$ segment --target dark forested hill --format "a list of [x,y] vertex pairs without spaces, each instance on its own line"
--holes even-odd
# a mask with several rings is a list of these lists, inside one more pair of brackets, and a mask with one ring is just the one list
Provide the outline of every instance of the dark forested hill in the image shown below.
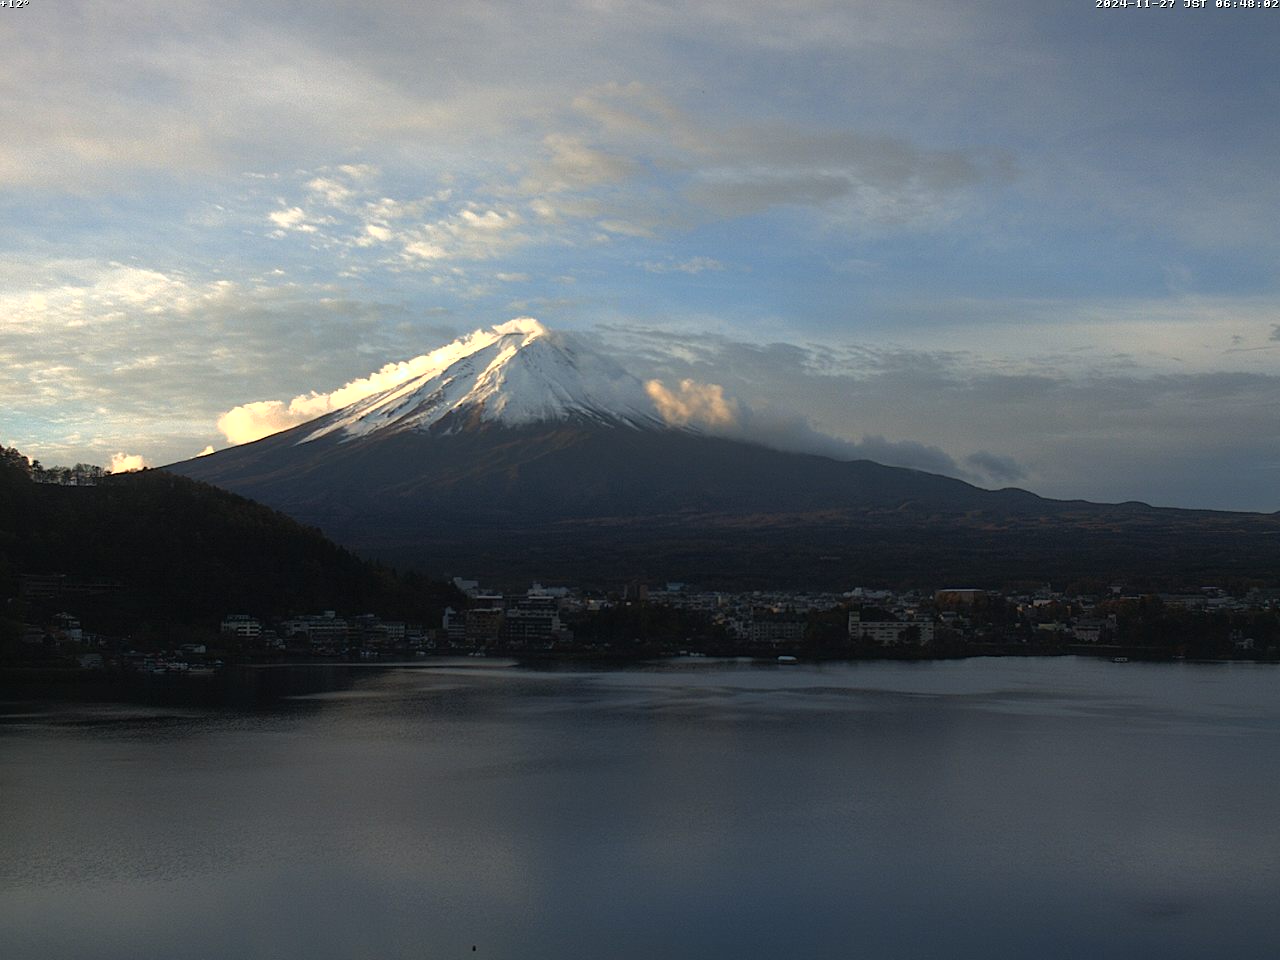
[[285,515],[223,490],[169,473],[153,471],[106,477],[98,485],[82,487],[32,483],[22,457],[12,450],[0,450],[0,598],[16,596],[21,574],[60,575],[76,590],[75,613],[105,629],[122,624],[207,624],[230,612],[249,612],[264,616],[328,608],[423,620],[433,619],[451,595],[450,588],[414,575],[403,576],[363,560]]

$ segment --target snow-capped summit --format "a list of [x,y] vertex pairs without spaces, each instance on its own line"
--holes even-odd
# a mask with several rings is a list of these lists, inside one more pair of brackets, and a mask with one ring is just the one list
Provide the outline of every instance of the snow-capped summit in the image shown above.
[[533,318],[520,318],[486,329],[480,329],[429,354],[418,362],[424,369],[414,377],[387,390],[368,396],[323,418],[300,442],[305,443],[333,433],[345,440],[385,431],[412,431],[451,432],[467,424],[488,423],[514,427],[542,421],[577,421],[642,428],[659,428],[665,426],[642,382],[606,357],[589,349],[575,336],[551,331]]

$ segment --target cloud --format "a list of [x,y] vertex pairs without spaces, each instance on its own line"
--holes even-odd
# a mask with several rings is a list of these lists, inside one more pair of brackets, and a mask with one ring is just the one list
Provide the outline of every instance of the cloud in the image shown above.
[[689,425],[722,429],[736,425],[738,417],[738,404],[725,398],[723,387],[716,384],[699,383],[690,379],[682,380],[675,389],[669,388],[659,380],[653,379],[644,384],[646,391],[655,404],[660,414],[667,423],[679,426]]
[[849,194],[854,186],[847,175],[816,172],[775,173],[763,176],[744,176],[735,172],[722,173],[718,172],[688,186],[688,195],[696,203],[726,216],[739,216],[755,213],[776,205],[795,205],[818,206]]
[[367,377],[351,381],[336,390],[326,393],[312,392],[296,396],[287,402],[276,400],[255,401],[239,405],[219,415],[216,422],[217,429],[233,445],[248,443],[304,423],[366,397],[398,385],[421,374],[426,369],[431,355],[425,355],[409,361],[389,364]]
[[141,455],[118,452],[111,456],[108,468],[108,473],[122,473],[138,471],[150,466],[146,459]]
[[[442,279],[449,276],[455,263],[501,258],[545,235],[532,235],[526,230],[528,213],[540,218],[533,204],[522,210],[510,201],[509,191],[478,184],[466,191],[447,185],[427,194],[404,196],[382,183],[382,172],[377,166],[348,164],[297,172],[290,199],[275,198],[280,208],[265,214],[275,229],[267,235],[278,239],[291,233],[304,235],[310,260],[318,253],[345,278],[375,274],[402,277],[406,270],[427,271]],[[440,182],[453,180],[445,174]]]
[[[906,140],[853,129],[818,129],[779,120],[740,125],[721,125],[691,116],[651,88],[639,83],[601,85],[574,98],[576,111],[595,124],[598,138],[614,141],[614,151],[629,150],[633,163],[609,167],[609,181],[640,180],[644,185],[630,205],[617,196],[609,197],[610,222],[628,223],[645,202],[652,210],[654,197],[666,195],[658,218],[649,213],[649,232],[658,226],[746,216],[781,206],[820,208],[840,219],[898,227],[935,224],[953,218],[964,209],[969,193],[984,184],[1009,182],[1015,169],[1007,154],[992,149],[935,149]],[[560,183],[559,189],[604,182],[604,177]]]
[[965,479],[976,479],[972,473],[961,468],[952,456],[938,447],[912,440],[892,441],[880,435],[867,434],[857,441],[831,435],[816,429],[805,415],[779,409],[744,407],[744,415],[725,434],[734,438],[784,451],[817,455],[843,461],[870,460],[887,465],[903,467]]
[[402,233],[404,258],[410,262],[430,262],[454,260],[485,260],[501,255],[527,242],[528,238],[518,231],[524,219],[515,210],[479,209],[464,209],[455,215]]
[[1002,456],[985,451],[978,451],[965,457],[965,464],[980,474],[996,482],[1012,483],[1026,478],[1027,470],[1010,457]]
[[195,455],[198,457],[202,457],[210,455],[215,452],[215,448],[210,444],[203,448],[200,452]]
[[693,275],[709,271],[722,271],[726,268],[723,263],[713,258],[702,256],[696,256],[683,261],[645,261],[641,263],[642,268],[648,272],[659,274],[677,272]]
[[[982,433],[964,429],[965,411],[997,406],[995,397],[982,403],[956,396],[977,373],[966,369],[967,357],[860,345],[807,346],[779,343],[750,343],[731,336],[696,332],[605,327],[603,348],[627,353],[637,369],[681,373],[717,371],[728,378],[714,387],[735,412],[733,418],[720,418],[705,430],[780,450],[815,454],[841,460],[864,459],[946,475],[978,483],[1006,483],[1030,476],[1030,469],[1011,456],[980,450],[959,458],[943,448],[972,444]],[[939,431],[924,411],[933,411],[933,419],[955,412],[942,421],[951,438],[941,443],[920,439],[889,439],[889,429],[899,436]],[[851,424],[861,426],[860,436],[847,433]]]
[[322,177],[318,177],[313,179],[306,184],[307,189],[330,206],[341,207],[354,196],[354,191],[346,185],[335,179]]
[[307,213],[300,207],[293,207],[285,209],[274,211],[268,215],[268,219],[279,228],[275,235],[282,235],[287,231],[294,231],[304,233],[315,233],[319,230],[316,225],[307,222]]
[[589,146],[580,138],[562,133],[551,133],[544,137],[542,143],[546,156],[545,160],[535,165],[530,173],[520,184],[520,189],[528,194],[558,193],[573,189],[579,189],[615,183],[625,180],[637,171],[633,160]]
[[656,235],[653,226],[640,222],[634,222],[618,218],[611,218],[598,221],[598,226],[608,233],[630,237],[647,239],[652,238]]
[[248,443],[279,432],[307,421],[326,412],[329,408],[322,404],[313,413],[308,403],[315,397],[297,397],[288,404],[276,400],[251,402],[237,406],[219,416],[216,422],[217,428],[233,446]]
[[[1114,502],[1135,499],[1166,505],[1276,511],[1276,464],[1280,464],[1280,424],[1273,414],[1280,402],[1280,377],[1274,371],[1274,347],[1266,342],[1271,327],[1264,304],[1201,304],[1200,316],[1223,312],[1245,334],[1253,352],[1227,355],[1247,368],[1233,371],[1210,369],[1213,356],[1188,354],[1179,373],[1096,352],[1050,357],[1002,356],[986,344],[1008,346],[1026,331],[994,324],[983,333],[939,330],[937,339],[952,347],[968,338],[972,349],[924,350],[858,341],[805,345],[746,341],[734,332],[708,333],[701,317],[685,328],[601,327],[605,348],[625,354],[635,372],[671,383],[686,377],[719,382],[739,403],[738,436],[769,445],[842,458],[861,457],[945,474],[987,486],[1023,485],[1044,496]],[[1194,336],[1213,344],[1213,329],[1187,321],[1182,339],[1189,347]],[[1146,326],[1124,334],[1139,338]]]
[[646,390],[666,422],[676,426],[693,426],[710,433],[789,452],[814,454],[844,461],[867,459],[888,465],[904,467],[976,481],[991,479],[1005,481],[1020,479],[1026,475],[1025,469],[1011,458],[980,451],[966,457],[963,466],[939,447],[911,440],[893,441],[879,435],[865,435],[857,441],[833,436],[816,429],[804,415],[776,408],[751,406],[726,396],[722,385],[683,379],[673,390],[657,379],[646,382]]
[[124,264],[74,260],[12,258],[0,267],[0,361],[9,375],[0,379],[0,429],[45,460],[106,462],[114,451],[145,449],[156,464],[186,458],[207,442],[210,423],[244,397],[271,396],[268,390],[282,389],[298,395],[313,382],[343,383],[369,368],[361,356],[417,355],[424,344],[453,338],[453,330],[439,325],[440,310],[423,309],[408,316],[402,305],[352,300],[334,285],[297,283],[271,277],[250,281],[202,280],[177,270],[165,271]]
[[294,166],[324,143],[341,155],[370,141],[390,144],[417,143],[448,128],[456,138],[485,123],[491,109],[473,101],[468,124],[461,123],[462,92],[446,104],[423,83],[421,90],[390,76],[372,55],[367,60],[341,52],[340,35],[313,31],[284,32],[270,28],[277,16],[289,16],[283,3],[263,2],[244,19],[227,10],[200,9],[198,4],[180,2],[150,11],[146,29],[130,28],[88,7],[71,17],[35,12],[35,20],[3,45],[6,63],[42,91],[41,110],[18,117],[16,106],[0,103],[0,125],[24,134],[0,140],[0,163],[12,173],[8,183],[79,191],[89,186],[219,175],[253,168],[268,158]]
[[843,461],[864,460],[953,477],[980,484],[992,481],[1005,483],[1024,478],[1028,471],[1013,459],[980,451],[965,457],[961,463],[940,447],[914,440],[891,440],[879,434],[864,434],[858,441],[837,437],[818,430],[804,415],[780,410],[758,409],[740,405],[741,415],[736,422],[719,431],[727,436],[784,451],[813,454]]
[[1015,176],[1010,158],[996,151],[931,149],[904,139],[870,135],[857,130],[817,131],[777,124],[759,129],[731,129],[718,133],[708,144],[710,159],[687,184],[685,194],[695,203],[719,215],[734,217],[757,213],[779,205],[827,208],[837,216],[899,227],[928,225],[959,215],[973,190],[985,184],[1004,184]]

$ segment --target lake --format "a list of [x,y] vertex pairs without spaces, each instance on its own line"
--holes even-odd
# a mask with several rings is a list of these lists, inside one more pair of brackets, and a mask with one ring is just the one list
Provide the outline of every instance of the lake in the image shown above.
[[619,669],[530,669],[495,660],[426,661],[407,667],[262,667],[244,671],[245,682],[275,693],[235,708],[0,702],[0,951],[7,960],[182,958],[502,958],[506,960],[644,958],[1274,958],[1280,948],[1280,668],[1257,664],[1125,663],[1072,658],[785,665],[692,658]]

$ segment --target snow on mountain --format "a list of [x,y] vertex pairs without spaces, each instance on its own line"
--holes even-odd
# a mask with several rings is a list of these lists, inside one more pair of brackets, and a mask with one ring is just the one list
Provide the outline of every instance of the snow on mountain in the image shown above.
[[344,440],[386,430],[451,431],[474,420],[512,426],[542,421],[579,420],[638,428],[666,427],[643,383],[609,359],[589,349],[571,335],[553,332],[532,318],[521,318],[474,332],[427,355],[428,370],[413,379],[363,399],[330,414],[301,443],[339,432]]

